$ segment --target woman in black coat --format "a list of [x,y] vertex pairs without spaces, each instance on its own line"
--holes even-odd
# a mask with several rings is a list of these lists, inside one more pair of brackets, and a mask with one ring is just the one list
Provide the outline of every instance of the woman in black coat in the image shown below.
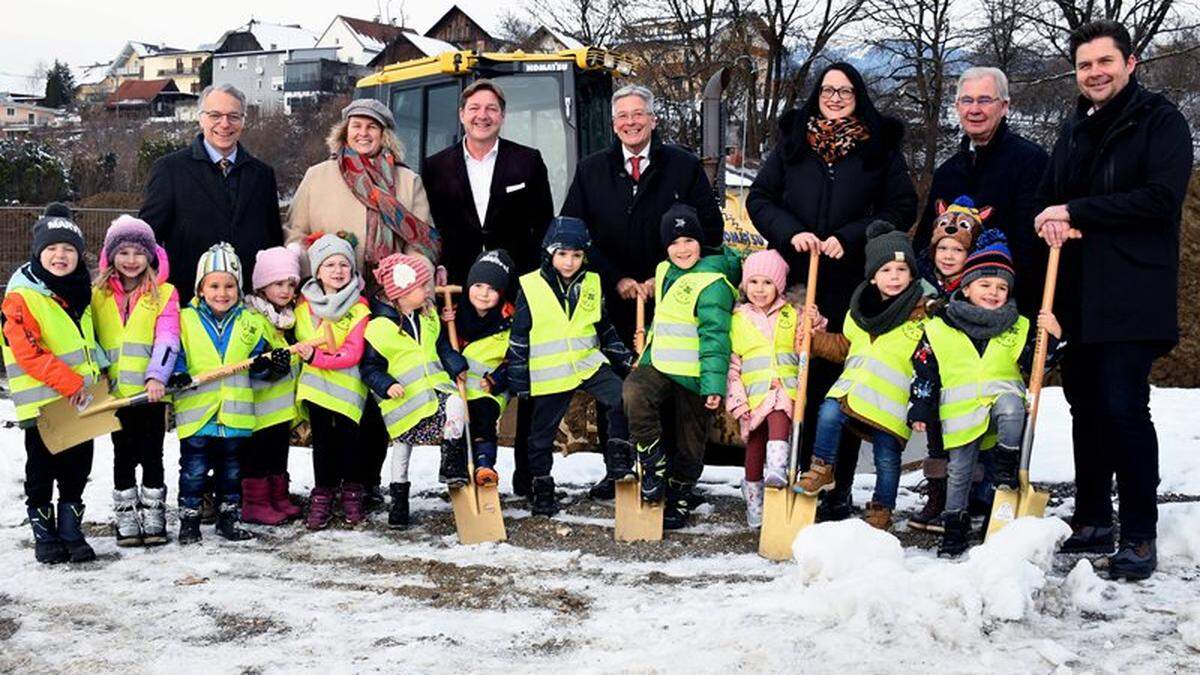
[[[860,73],[850,64],[836,63],[823,70],[804,106],[787,112],[779,119],[778,146],[768,155],[751,188],[747,204],[753,224],[771,248],[779,251],[790,264],[789,284],[806,279],[809,249],[815,248],[823,254],[816,299],[822,314],[829,318],[829,331],[840,331],[853,289],[864,279],[866,228],[874,219],[888,220],[901,230],[909,229],[917,216],[917,198],[902,151],[903,122],[880,114],[873,104]],[[813,359],[809,375],[804,447],[805,463],[811,451],[817,406],[840,372],[841,366]],[[846,517],[849,513],[849,492],[859,440],[847,434],[838,463],[837,488],[823,503],[825,517]]]

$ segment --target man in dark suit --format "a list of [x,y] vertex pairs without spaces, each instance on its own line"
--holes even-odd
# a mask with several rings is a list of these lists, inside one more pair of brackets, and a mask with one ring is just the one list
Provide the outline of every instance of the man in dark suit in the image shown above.
[[139,216],[151,225],[170,258],[170,280],[178,289],[181,302],[188,303],[194,294],[195,270],[200,256],[213,244],[223,241],[233,244],[245,271],[243,278],[248,291],[257,252],[266,248],[282,245],[283,240],[275,174],[271,167],[250,155],[239,143],[245,120],[245,96],[231,85],[214,85],[205,89],[200,98],[200,133],[188,147],[162,157],[153,165]]
[[[539,267],[541,240],[554,214],[547,169],[538,150],[500,138],[506,103],[503,91],[488,79],[480,79],[465,88],[460,97],[459,115],[464,131],[464,143],[453,145],[426,159],[422,175],[430,203],[431,216],[442,237],[442,261],[451,284],[464,284],[471,265],[482,251],[503,248],[512,256],[515,266],[506,295],[511,301],[518,277]],[[518,405],[514,453],[516,468],[513,478],[514,493],[530,496],[527,441],[530,431],[530,404],[523,402]]]

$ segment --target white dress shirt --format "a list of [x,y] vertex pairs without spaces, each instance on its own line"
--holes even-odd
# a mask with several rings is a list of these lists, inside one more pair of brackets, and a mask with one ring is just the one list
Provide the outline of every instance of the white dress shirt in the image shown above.
[[481,160],[475,160],[467,150],[465,137],[463,149],[465,163],[473,199],[481,227],[484,223],[490,198],[490,191],[499,145],[498,138],[493,146],[484,156]]
[[649,154],[650,142],[638,153],[632,153],[627,147],[622,144],[622,151],[624,159],[624,166],[627,172],[632,176],[632,165],[630,158],[636,156],[641,157],[639,165],[639,176],[644,174],[649,164]]

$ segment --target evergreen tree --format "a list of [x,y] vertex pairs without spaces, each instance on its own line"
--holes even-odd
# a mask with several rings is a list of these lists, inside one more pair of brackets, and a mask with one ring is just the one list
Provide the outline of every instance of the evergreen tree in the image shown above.
[[46,72],[46,83],[44,105],[48,107],[59,108],[69,106],[74,102],[75,90],[74,77],[67,64],[55,60],[54,65]]

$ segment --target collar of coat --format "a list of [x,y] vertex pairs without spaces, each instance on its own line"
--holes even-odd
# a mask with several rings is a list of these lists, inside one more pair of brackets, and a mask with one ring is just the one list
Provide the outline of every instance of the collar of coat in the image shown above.
[[[1004,142],[1010,131],[1008,126],[1007,117],[1004,117],[991,138],[986,145],[973,148],[978,159],[993,154],[996,148],[1000,147]],[[973,145],[969,135],[963,134],[959,147],[960,151],[970,153]]]
[[[1173,105],[1164,97],[1160,94],[1146,90],[1140,83],[1134,75],[1125,89],[1118,93],[1108,105],[1123,106],[1110,126],[1110,131],[1123,126],[1128,122],[1132,121],[1136,122],[1149,109],[1162,105]],[[1081,95],[1077,99],[1075,113],[1068,121],[1072,130],[1089,117],[1088,112],[1093,105],[1091,101]]]
[[[649,149],[647,155],[649,162],[648,169],[657,165],[661,165],[661,158],[663,143],[657,131],[653,131],[651,137]],[[623,146],[619,138],[615,138],[609,149],[609,157],[615,169],[618,173],[627,173],[625,170],[625,159],[622,150]]]
[[[203,134],[199,133],[193,140],[190,146],[191,156],[193,160],[200,161],[209,164],[213,163],[206,150],[203,143]],[[237,145],[236,156],[232,166],[234,168],[240,167],[254,159],[246,150],[239,141]]]
[[[786,160],[790,163],[798,163],[805,157],[810,155],[816,157],[814,150],[808,145],[807,134],[808,114],[803,108],[796,108],[786,112],[780,117],[777,137]],[[877,160],[888,157],[895,150],[899,149],[905,134],[905,124],[898,119],[882,114],[878,129],[869,129],[871,137],[851,151],[850,156],[861,154],[867,164],[874,164]]]

